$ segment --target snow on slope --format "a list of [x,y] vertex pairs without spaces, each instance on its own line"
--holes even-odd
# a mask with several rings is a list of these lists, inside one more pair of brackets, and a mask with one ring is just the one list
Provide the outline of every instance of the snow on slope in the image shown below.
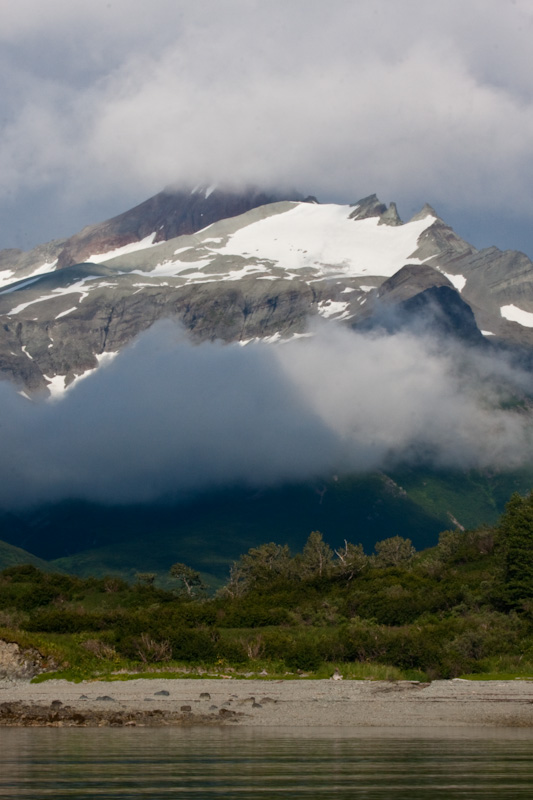
[[301,203],[284,213],[264,219],[242,228],[231,236],[227,244],[217,251],[222,254],[258,257],[276,262],[289,271],[318,266],[325,277],[330,277],[333,273],[351,277],[366,275],[392,276],[416,250],[419,236],[436,220],[431,216],[399,226],[379,225],[379,218],[375,217],[356,221],[348,218],[354,209],[350,206]]
[[146,249],[154,246],[154,240],[157,232],[155,231],[140,241],[136,241],[110,251],[103,253],[90,255],[86,260],[87,262],[96,263],[101,263],[112,258]]
[[[228,222],[214,223],[191,237],[179,237],[173,241],[173,250],[169,250],[170,242],[155,247],[128,263],[124,257],[106,262],[108,266],[127,267],[137,266],[134,272],[155,277],[175,277],[189,284],[207,281],[233,281],[252,276],[262,279],[280,278],[280,268],[285,279],[300,277],[309,280],[332,278],[390,277],[408,261],[421,264],[420,259],[411,257],[418,247],[418,238],[436,219],[432,214],[399,226],[380,225],[378,217],[359,220],[349,219],[355,207],[330,204],[284,203],[263,208],[270,210],[257,219],[257,209],[231,221],[232,230],[225,228]],[[135,245],[129,245],[131,254]]]
[[[31,272],[24,276],[25,279],[30,279],[38,277],[52,271],[55,267],[57,263],[57,259],[52,262],[46,262]],[[19,279],[13,270],[4,270],[0,272],[0,288],[8,286]]]
[[501,315],[506,319],[510,321],[516,322],[525,327],[533,327],[533,313],[527,312],[512,304],[501,307]]
[[92,280],[97,280],[99,276],[88,276],[69,286],[54,289],[52,293],[47,295],[43,295],[37,298],[24,303],[19,304],[10,310],[7,315],[9,316],[18,314],[30,306],[39,303],[52,299],[56,299],[61,296],[74,293],[80,295],[78,302],[80,302],[88,296],[89,288],[85,287],[85,283]]

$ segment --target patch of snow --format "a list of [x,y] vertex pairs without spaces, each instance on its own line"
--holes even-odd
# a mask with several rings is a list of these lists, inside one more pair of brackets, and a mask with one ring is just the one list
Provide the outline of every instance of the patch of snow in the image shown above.
[[132,253],[154,246],[154,240],[157,232],[155,231],[140,241],[132,242],[128,244],[110,251],[100,254],[94,254],[89,256],[86,261],[94,263],[100,263],[122,255],[126,255]]
[[244,339],[237,342],[238,346],[245,346],[251,343],[283,344],[288,343],[297,339],[313,337],[315,335],[311,332],[307,332],[305,333],[294,333],[287,337],[282,337],[280,333],[265,337],[255,337],[248,339]]
[[14,315],[19,313],[31,305],[62,296],[73,293],[79,293],[81,296],[78,302],[80,303],[89,295],[89,289],[83,288],[85,283],[99,278],[99,276],[88,276],[69,286],[56,288],[50,295],[44,295],[33,300],[19,305],[8,312],[8,315]]
[[55,317],[56,320],[69,314],[72,312],[77,310],[77,306],[74,306],[65,311],[62,312]]
[[[138,274],[143,276],[164,277],[170,277],[179,276],[182,271],[194,269],[199,270],[211,263],[213,259],[201,259],[194,262],[184,262],[179,260],[173,261],[168,261],[157,265],[152,269],[148,271],[138,270],[133,270],[131,274]],[[203,273],[199,273],[200,277],[204,277]],[[192,274],[187,277],[192,279]]]
[[210,186],[205,190],[205,199],[206,199],[214,192],[216,188],[216,184],[214,184]]
[[338,300],[324,300],[318,304],[318,313],[323,317],[337,317],[337,319],[343,319],[346,315],[346,310],[350,303],[343,303]]
[[27,351],[27,346],[22,346],[22,352],[31,360],[33,360],[33,356]]
[[356,291],[356,289],[351,287],[345,287],[341,292],[341,294],[347,293],[351,293],[355,291]]
[[493,332],[485,330],[481,330],[482,335],[487,336],[494,336],[495,334]]
[[290,270],[310,268],[327,277],[338,275],[357,277],[365,274],[391,277],[408,259],[415,263],[421,263],[410,256],[417,249],[419,236],[436,220],[431,215],[399,226],[380,226],[378,217],[354,221],[348,218],[353,207],[330,204],[320,205],[300,203],[283,212],[260,220],[240,229],[230,236],[228,242],[217,251],[222,254],[235,255],[257,254]]
[[142,287],[140,288],[149,287],[155,287],[167,286],[171,285],[167,282],[159,282],[155,283],[143,282],[136,282],[132,284],[132,285],[136,287]]
[[281,334],[280,332],[276,332],[275,334],[268,336],[264,337],[260,340],[266,343],[274,343],[279,342],[282,338]]
[[12,278],[15,274],[13,270],[4,270],[0,272],[0,287],[9,285],[12,282]]
[[191,246],[187,246],[185,247],[179,248],[176,250],[175,250],[173,254],[176,255],[177,255],[191,249]]
[[318,306],[318,313],[322,316],[326,318],[334,317],[338,320],[346,318],[351,315],[347,311],[350,303],[338,301],[327,300],[319,303]]
[[9,294],[24,288],[34,283],[40,279],[37,277],[35,277],[24,281],[16,286],[6,289],[0,292],[0,295]]
[[467,279],[462,275],[455,275],[447,273],[441,270],[442,274],[449,280],[457,291],[461,292],[466,284]]
[[[1,295],[9,292],[15,291],[28,285],[28,280],[31,284],[39,277],[52,271],[57,263],[57,259],[52,262],[45,262],[26,276],[23,276],[27,279],[24,283],[10,289],[0,292]],[[8,270],[6,271],[0,272],[0,286],[7,285],[13,283],[13,276],[17,280],[13,271]]]
[[510,321],[516,322],[525,327],[533,327],[533,313],[525,311],[512,304],[504,306],[500,309],[502,317]]
[[243,267],[239,270],[231,270],[227,273],[220,276],[221,281],[233,281],[240,280],[246,277],[254,275],[264,272],[264,268],[255,264],[251,264]]
[[54,269],[57,264],[58,260],[57,258],[52,262],[47,262],[43,263],[40,267],[33,271],[29,277],[46,274]]
[[368,292],[372,291],[377,287],[366,285],[361,285],[360,284],[359,289],[364,292]]

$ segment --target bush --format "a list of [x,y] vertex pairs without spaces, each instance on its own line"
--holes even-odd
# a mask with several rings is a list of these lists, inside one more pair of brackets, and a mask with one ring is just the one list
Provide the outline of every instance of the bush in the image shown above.
[[105,630],[117,622],[117,616],[99,613],[87,613],[82,609],[76,610],[55,608],[51,607],[37,611],[32,615],[28,624],[28,630],[39,632],[60,633],[76,633],[86,631],[96,631]]
[[169,637],[169,641],[172,652],[172,658],[176,660],[181,660],[189,662],[211,662],[215,660],[217,656],[217,645],[219,638],[218,632],[214,629],[193,629],[184,628],[174,632]]
[[291,643],[290,648],[283,658],[288,668],[293,670],[314,671],[318,669],[322,662],[322,659],[318,648],[316,644],[305,640],[300,641],[296,640]]

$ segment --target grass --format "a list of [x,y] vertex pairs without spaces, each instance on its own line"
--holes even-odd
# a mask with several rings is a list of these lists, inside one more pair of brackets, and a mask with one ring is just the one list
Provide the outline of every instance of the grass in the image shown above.
[[289,672],[283,664],[268,662],[251,665],[247,668],[227,666],[218,668],[214,665],[193,667],[177,662],[171,664],[154,665],[149,669],[135,669],[131,664],[127,667],[106,669],[84,670],[79,667],[72,667],[38,675],[32,679],[32,683],[41,683],[51,680],[65,680],[76,683],[84,681],[100,681],[111,682],[135,680],[139,679],[148,680],[165,679],[169,680],[224,679],[230,675],[232,679],[272,681],[287,680],[330,680],[336,672],[345,680],[390,681],[428,681],[427,675],[421,671],[411,670],[401,670],[393,666],[376,663],[323,663],[316,671],[302,672]]

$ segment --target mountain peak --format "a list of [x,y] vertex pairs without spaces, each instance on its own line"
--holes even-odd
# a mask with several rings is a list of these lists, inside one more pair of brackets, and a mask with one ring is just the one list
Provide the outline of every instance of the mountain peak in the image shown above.
[[360,200],[353,206],[354,210],[350,213],[349,218],[355,220],[361,220],[375,217],[379,217],[379,224],[395,226],[403,224],[398,213],[396,204],[392,201],[388,207],[380,201],[376,194],[373,194]]
[[354,204],[354,210],[350,213],[349,218],[355,220],[360,220],[372,217],[379,217],[387,212],[387,206],[381,203],[376,194],[372,194],[360,200]]
[[427,203],[425,203],[422,209],[412,217],[410,221],[415,221],[424,219],[431,216],[435,217],[435,219],[440,220],[437,213],[431,205]]

